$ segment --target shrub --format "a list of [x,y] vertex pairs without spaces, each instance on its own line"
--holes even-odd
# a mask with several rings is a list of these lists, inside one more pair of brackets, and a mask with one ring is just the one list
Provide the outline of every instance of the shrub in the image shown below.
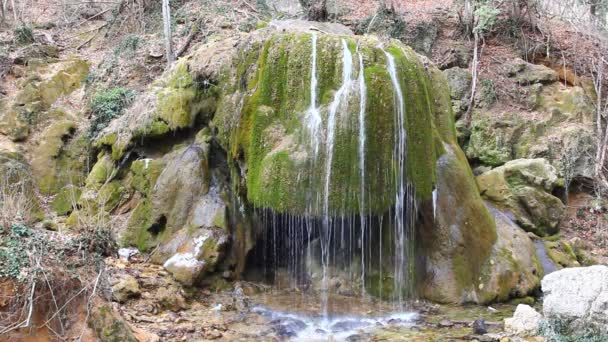
[[14,39],[17,44],[23,45],[30,44],[34,42],[34,37],[32,28],[28,26],[24,25],[22,25],[14,29]]
[[501,12],[498,8],[493,5],[491,1],[487,1],[487,2],[480,5],[475,11],[475,15],[477,18],[477,24],[473,31],[478,33],[483,34],[491,31],[495,25],[497,21],[497,19]]
[[134,99],[135,95],[134,91],[121,87],[117,87],[102,91],[95,94],[90,104],[92,116],[88,137],[93,140],[98,134],[102,130],[108,125],[111,120],[119,116],[122,112],[131,102]]
[[497,99],[497,94],[494,85],[492,81],[488,79],[483,79],[480,83],[480,92],[483,100],[487,105],[491,105],[495,103]]
[[120,42],[114,51],[115,55],[122,55],[126,57],[133,57],[136,51],[139,46],[141,41],[139,36],[130,34],[124,37]]

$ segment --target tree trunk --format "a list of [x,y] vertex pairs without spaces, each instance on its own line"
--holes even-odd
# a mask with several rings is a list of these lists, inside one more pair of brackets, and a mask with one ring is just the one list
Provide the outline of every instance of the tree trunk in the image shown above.
[[463,13],[463,21],[465,25],[465,30],[468,35],[472,34],[474,27],[474,12],[475,10],[473,0],[465,0],[464,2]]
[[165,53],[168,66],[175,60],[172,48],[171,18],[170,13],[169,0],[162,0],[162,10],[164,30],[165,42]]

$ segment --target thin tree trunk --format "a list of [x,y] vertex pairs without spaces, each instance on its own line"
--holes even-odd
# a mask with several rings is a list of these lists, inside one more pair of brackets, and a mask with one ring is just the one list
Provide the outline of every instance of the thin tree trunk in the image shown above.
[[478,32],[474,31],[474,46],[472,66],[472,75],[471,92],[468,107],[464,117],[465,122],[468,126],[470,122],[471,116],[472,111],[475,104],[475,97],[478,80],[478,75],[479,53],[479,43],[480,37]]
[[172,48],[171,18],[169,4],[169,0],[162,0],[162,11],[164,28],[165,44],[165,52],[168,66],[175,60]]
[[17,8],[16,8],[14,0],[11,0],[11,4],[13,11],[14,19],[14,23],[12,24],[16,25],[18,20],[17,13]]

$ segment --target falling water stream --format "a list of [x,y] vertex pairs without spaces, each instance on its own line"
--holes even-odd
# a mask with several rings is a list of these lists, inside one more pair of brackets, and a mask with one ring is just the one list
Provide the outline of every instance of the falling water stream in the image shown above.
[[322,253],[323,276],[322,277],[323,290],[324,316],[327,316],[328,276],[327,272],[329,267],[332,229],[332,214],[330,211],[330,200],[332,167],[336,124],[336,115],[341,105],[347,105],[351,89],[353,68],[352,55],[345,39],[341,39],[343,51],[342,56],[343,69],[342,72],[342,84],[336,93],[332,102],[329,107],[327,122],[325,164],[325,174],[323,222],[321,243]]
[[365,295],[365,254],[363,250],[364,246],[366,225],[365,204],[365,133],[365,120],[366,98],[366,89],[363,59],[362,53],[358,52],[359,66],[359,74],[358,78],[360,103],[359,110],[359,147],[358,151],[360,174],[360,212],[361,238],[362,242],[361,246],[361,265],[362,269],[361,276],[361,284],[362,294]]
[[389,53],[385,51],[387,59],[388,69],[393,86],[395,98],[396,111],[395,116],[395,134],[394,162],[396,166],[395,177],[396,194],[395,201],[394,230],[395,234],[394,239],[395,244],[394,261],[394,285],[397,304],[402,307],[404,300],[404,291],[407,295],[411,295],[411,282],[413,273],[411,269],[411,259],[413,256],[413,251],[410,245],[413,240],[413,228],[414,224],[413,220],[415,209],[415,203],[412,185],[406,183],[405,174],[406,156],[405,105],[401,85],[397,73],[394,57]]

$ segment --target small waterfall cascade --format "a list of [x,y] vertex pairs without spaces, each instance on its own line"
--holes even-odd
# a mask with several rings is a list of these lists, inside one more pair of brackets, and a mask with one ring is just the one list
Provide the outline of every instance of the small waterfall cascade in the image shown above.
[[[311,34],[310,88],[305,88],[310,101],[299,119],[306,130],[302,138],[305,142],[309,158],[302,172],[316,175],[309,182],[304,213],[278,213],[268,209],[256,209],[259,225],[264,228],[259,249],[263,255],[264,272],[275,285],[314,290],[320,297],[319,308],[326,320],[332,315],[332,295],[339,288],[350,296],[365,298],[370,294],[390,300],[396,311],[402,311],[406,303],[414,294],[414,231],[417,214],[415,188],[407,179],[407,113],[399,65],[391,52],[376,48],[376,68],[365,69],[369,52],[354,44],[347,38],[338,38],[333,48],[336,74],[333,91],[321,90],[328,82],[326,73],[321,72],[329,52],[318,49],[322,39],[317,32]],[[374,78],[383,77],[382,103],[388,108],[382,115],[388,118],[388,140],[392,145],[392,160],[386,165],[378,164],[370,146],[375,143],[374,118],[370,116],[371,107],[379,103],[369,95],[380,90],[369,87]],[[379,213],[372,210],[377,194],[373,192],[372,182],[384,184],[388,205]],[[336,163],[345,163],[344,156],[339,154],[345,141],[349,141],[349,174],[345,175],[336,170]],[[357,210],[341,210],[335,199],[343,201],[352,200]],[[390,148],[386,150],[386,160],[391,159]],[[384,178],[379,181],[372,178],[379,175]]]

